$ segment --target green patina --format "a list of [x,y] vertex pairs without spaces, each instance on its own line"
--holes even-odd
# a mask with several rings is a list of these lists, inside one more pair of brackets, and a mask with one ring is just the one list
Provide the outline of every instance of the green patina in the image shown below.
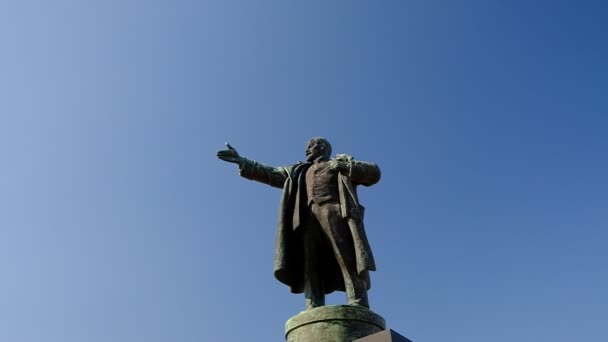
[[286,340],[289,342],[349,342],[381,331],[385,329],[385,322],[383,318],[370,310],[365,308],[347,305],[340,305],[336,306],[324,306],[304,311],[288,320],[286,324]]

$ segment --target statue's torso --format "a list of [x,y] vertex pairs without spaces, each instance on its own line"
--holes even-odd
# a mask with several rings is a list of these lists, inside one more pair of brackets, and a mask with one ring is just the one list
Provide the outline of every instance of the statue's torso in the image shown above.
[[337,179],[339,170],[331,165],[331,161],[321,161],[312,164],[306,171],[305,179],[306,183],[306,190],[308,201],[307,199],[308,204],[315,203],[320,204],[332,200],[339,200],[338,189],[338,183]]

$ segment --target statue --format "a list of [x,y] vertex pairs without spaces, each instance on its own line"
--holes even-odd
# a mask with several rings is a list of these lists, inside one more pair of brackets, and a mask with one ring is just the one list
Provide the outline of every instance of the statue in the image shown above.
[[351,156],[340,154],[331,160],[332,147],[325,138],[312,138],[306,146],[306,161],[283,167],[271,167],[243,157],[229,144],[225,143],[228,149],[217,152],[218,159],[238,164],[242,177],[283,189],[277,229],[274,270],[275,277],[290,288],[292,293],[305,293],[306,310],[325,305],[325,295],[337,290],[346,292],[349,305],[369,308],[367,291],[370,287],[369,271],[375,271],[375,262],[363,226],[364,207],[359,204],[356,189],[358,185],[371,186],[380,180],[380,169],[376,164],[355,160]]

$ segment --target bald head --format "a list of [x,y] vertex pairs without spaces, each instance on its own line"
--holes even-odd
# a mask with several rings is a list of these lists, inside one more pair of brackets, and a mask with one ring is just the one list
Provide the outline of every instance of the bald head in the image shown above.
[[316,137],[309,140],[307,144],[306,151],[306,157],[308,161],[312,161],[320,157],[324,157],[328,159],[330,158],[332,151],[331,145],[327,139],[320,137]]

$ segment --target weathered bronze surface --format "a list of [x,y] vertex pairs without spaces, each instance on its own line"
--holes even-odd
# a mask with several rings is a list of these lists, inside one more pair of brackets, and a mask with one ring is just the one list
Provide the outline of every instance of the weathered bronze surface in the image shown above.
[[372,253],[363,226],[364,209],[359,202],[356,190],[358,185],[371,186],[380,180],[380,169],[376,164],[356,160],[350,156],[341,154],[331,159],[331,144],[325,138],[313,138],[306,145],[306,161],[283,167],[269,166],[240,156],[236,150],[227,143],[227,149],[217,152],[218,159],[237,164],[242,177],[283,189],[281,200],[276,242],[274,272],[276,278],[290,288],[292,293],[305,293],[307,309],[325,305],[325,295],[337,290],[346,292],[349,305],[369,307],[367,291],[370,287],[369,272],[376,269]]

